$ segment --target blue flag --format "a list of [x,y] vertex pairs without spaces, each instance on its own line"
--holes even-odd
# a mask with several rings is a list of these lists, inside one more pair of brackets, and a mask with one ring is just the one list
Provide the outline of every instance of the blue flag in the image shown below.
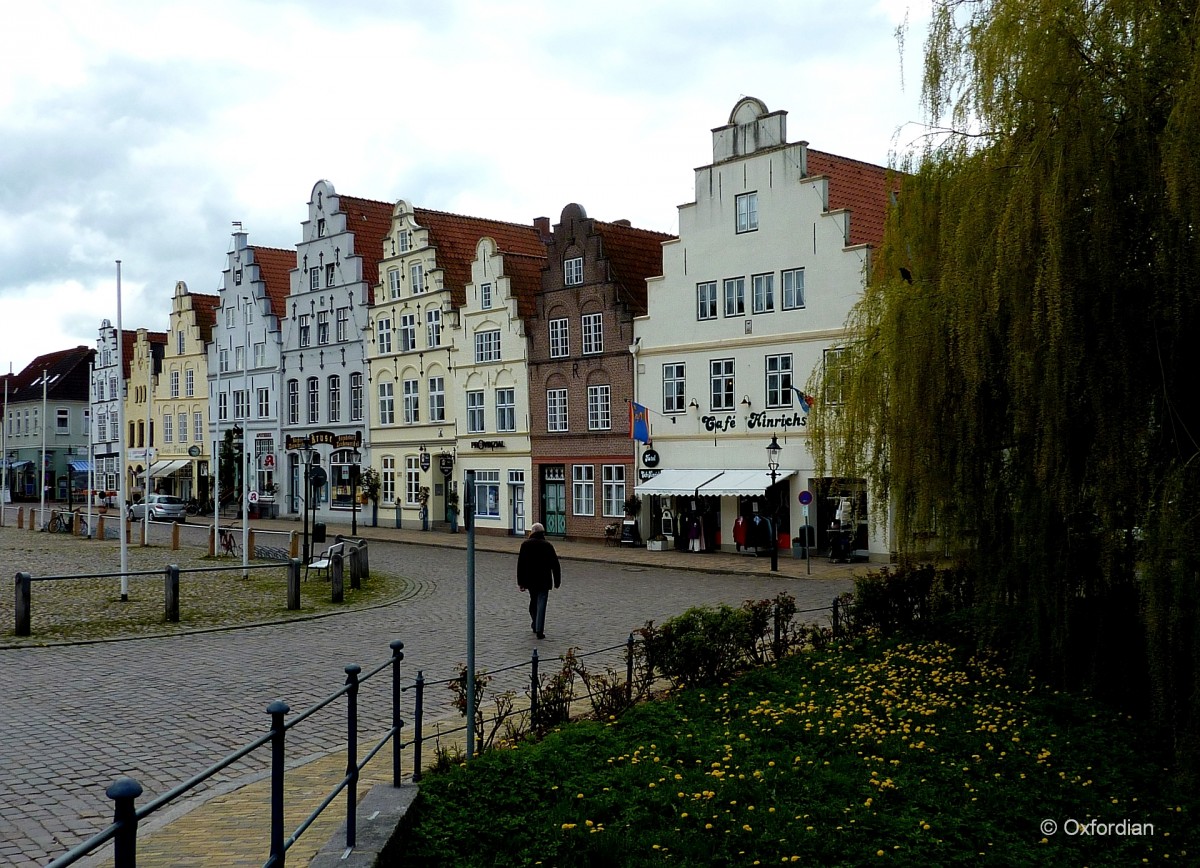
[[630,438],[646,444],[650,443],[648,412],[647,408],[635,402],[630,403]]

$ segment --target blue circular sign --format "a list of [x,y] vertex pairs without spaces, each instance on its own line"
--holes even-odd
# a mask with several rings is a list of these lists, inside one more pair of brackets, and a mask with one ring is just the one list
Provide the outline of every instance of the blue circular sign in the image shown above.
[[813,499],[812,493],[808,490],[804,490],[799,493],[799,502],[803,505],[809,505]]

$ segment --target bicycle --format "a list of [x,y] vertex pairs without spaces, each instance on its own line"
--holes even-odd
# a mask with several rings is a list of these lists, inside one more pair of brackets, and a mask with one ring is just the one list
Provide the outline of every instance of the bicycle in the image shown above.
[[239,556],[241,553],[241,544],[234,529],[221,529],[219,533],[220,549],[220,556]]
[[72,533],[72,524],[67,518],[65,513],[59,512],[53,512],[51,517],[43,527],[43,530],[50,533]]

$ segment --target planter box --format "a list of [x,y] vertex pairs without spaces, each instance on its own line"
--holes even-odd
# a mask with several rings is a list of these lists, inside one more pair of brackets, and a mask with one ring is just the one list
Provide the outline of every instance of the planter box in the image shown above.
[[651,539],[647,541],[646,546],[649,551],[666,551],[672,546],[672,540],[663,540],[659,541]]

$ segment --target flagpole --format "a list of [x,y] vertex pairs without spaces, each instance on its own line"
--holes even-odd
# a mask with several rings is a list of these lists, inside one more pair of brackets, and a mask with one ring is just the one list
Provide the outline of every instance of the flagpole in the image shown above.
[[41,441],[41,463],[40,484],[41,492],[39,508],[39,527],[45,527],[45,515],[46,469],[46,438],[47,422],[46,418],[47,410],[47,371],[44,367],[42,380],[43,390],[42,400]]
[[154,448],[153,401],[153,344],[147,332],[147,418],[146,429],[147,439],[145,480],[143,491],[143,523],[142,546],[149,546],[149,518],[150,512],[149,499],[152,489],[152,469],[156,452]]
[[128,572],[128,500],[125,432],[125,400],[127,392],[127,381],[124,376],[124,363],[123,352],[124,338],[122,324],[121,289],[121,260],[116,260],[117,272],[117,313],[115,337],[117,366],[119,373],[118,380],[120,384],[117,395],[118,433],[117,441],[118,457],[119,502],[118,507],[120,534],[120,598],[122,602],[128,602],[129,581]]

